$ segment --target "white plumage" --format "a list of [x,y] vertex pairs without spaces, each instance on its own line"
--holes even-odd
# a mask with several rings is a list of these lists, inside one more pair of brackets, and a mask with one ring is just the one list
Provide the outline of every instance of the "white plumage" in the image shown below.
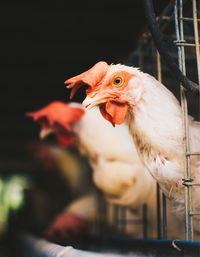
[[[129,207],[132,211],[133,218],[140,219],[142,215],[141,210],[142,204],[146,203],[148,207],[148,220],[149,236],[155,238],[157,234],[156,219],[156,184],[141,161],[138,155],[130,135],[127,126],[122,124],[113,128],[113,126],[104,120],[97,108],[88,110],[79,122],[75,123],[73,128],[78,140],[78,146],[82,153],[88,157],[93,170],[93,180],[95,184],[100,190],[104,192],[105,196],[109,202],[122,206]],[[172,216],[169,212],[169,219],[172,223],[169,227],[169,238],[182,238],[182,234],[179,234],[181,227],[177,220],[172,221]],[[131,227],[128,232],[136,236],[142,236],[142,226],[136,226],[134,231]]]
[[[90,89],[84,102],[84,106],[93,106],[99,104],[103,110],[104,117],[113,123],[121,123],[125,120],[128,126],[141,159],[151,174],[159,184],[165,194],[169,198],[176,215],[182,220],[184,219],[184,187],[181,182],[184,176],[184,161],[183,128],[182,111],[179,103],[173,94],[163,85],[150,75],[142,72],[135,68],[119,64],[115,65],[106,65],[106,63],[100,62],[90,70],[95,69],[95,76],[98,77],[98,69],[105,68],[98,81],[96,77],[97,83],[93,83],[94,78],[90,78],[88,84]],[[200,123],[189,117],[189,139],[191,147],[190,151],[200,151]],[[191,156],[191,175],[196,183],[200,183],[200,156]],[[192,196],[193,212],[200,212],[200,201],[199,203],[200,189],[197,187],[192,187]],[[76,77],[67,81],[72,87],[76,86],[76,82],[71,81],[76,81]],[[194,221],[198,221],[200,217],[194,215]],[[84,82],[84,72],[79,82]],[[195,230],[199,231],[200,226],[194,225]],[[122,109],[123,113],[119,114]]]
[[[83,111],[83,106],[76,104],[65,104],[56,102],[34,113],[28,114],[36,120],[43,121],[42,129],[49,131],[55,132],[59,138],[60,133],[66,139],[65,142],[69,142],[66,137],[72,137],[81,153],[87,157],[93,169],[93,179],[96,186],[102,191],[109,202],[122,206],[125,206],[131,209],[134,217],[137,220],[142,218],[142,204],[146,203],[148,208],[148,236],[155,238],[157,230],[156,223],[156,185],[155,181],[142,163],[138,155],[126,125],[120,125],[115,128],[110,124],[104,120],[97,107],[86,111],[83,115],[78,118],[73,118],[73,113],[79,113],[78,108]],[[87,219],[86,210],[88,210],[89,220],[94,213],[93,209],[94,205],[91,197],[81,199],[69,206],[67,210]],[[169,234],[171,238],[182,238],[182,234],[179,236],[180,227],[176,219],[170,227]],[[142,236],[142,226],[136,225],[131,234],[138,237]],[[72,111],[72,107],[77,109]],[[171,214],[168,219],[172,219]],[[62,129],[65,128],[66,134]],[[65,119],[62,118],[64,114]],[[84,209],[82,206],[86,206]]]
[[[138,197],[137,203],[141,205],[142,203],[146,202],[147,196],[152,190],[155,184],[142,164],[139,158],[127,128],[123,125],[118,126],[114,129],[111,124],[105,121],[100,114],[98,108],[93,108],[95,109],[88,110],[79,122],[75,123],[74,130],[78,139],[78,146],[82,153],[88,157],[94,171],[93,176],[95,184],[102,190],[103,190],[111,201],[121,205],[128,205],[132,200],[135,204]],[[130,189],[134,189],[136,194],[129,197],[128,202],[119,199]],[[145,191],[140,193],[143,186],[145,187]]]
[[[143,86],[143,93],[141,98],[138,102],[136,108],[130,109],[129,116],[127,119],[127,123],[141,157],[145,165],[153,176],[159,183],[162,189],[166,193],[167,197],[171,199],[172,207],[177,215],[183,219],[184,215],[184,187],[182,184],[182,180],[184,176],[184,163],[185,159],[184,155],[183,134],[184,136],[182,114],[180,104],[171,92],[166,89],[162,84],[149,75],[140,72],[139,77]],[[200,151],[200,123],[195,121],[189,116],[189,131],[190,151],[195,152]],[[191,159],[191,176],[194,180],[194,182],[200,182],[200,156],[193,156]],[[197,186],[192,188],[193,202],[193,210],[199,212],[200,204],[197,204],[200,194],[200,190]],[[200,220],[197,215],[193,220]],[[199,226],[195,226],[195,230],[199,230]],[[148,127],[144,125],[148,123]]]

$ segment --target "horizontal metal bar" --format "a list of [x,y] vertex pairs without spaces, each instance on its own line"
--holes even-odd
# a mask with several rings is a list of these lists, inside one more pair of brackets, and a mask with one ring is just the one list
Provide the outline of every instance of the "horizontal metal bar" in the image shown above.
[[[180,17],[179,20],[190,21],[192,21],[193,23],[194,19],[195,18],[185,17]],[[200,19],[197,19],[198,22],[200,22]]]
[[200,186],[200,183],[196,183],[194,182],[190,184],[193,186]]
[[200,215],[200,213],[196,212],[191,212],[188,214],[192,216],[196,215]]
[[200,152],[188,152],[187,151],[186,156],[189,156],[200,155]]
[[200,186],[200,183],[190,182],[183,182],[182,184],[186,186]]
[[184,39],[178,39],[173,41],[175,44],[180,43],[185,43],[187,41]]
[[[187,46],[192,47],[196,46],[196,44],[192,43],[176,42],[174,43],[178,46]],[[199,46],[200,46],[200,44],[197,45]]]
[[[194,18],[186,17],[181,17],[177,19],[185,21],[189,21],[193,22],[194,20]],[[175,19],[171,17],[173,16],[163,16],[159,17],[159,19],[168,20],[173,20]],[[197,19],[198,22],[200,22],[200,19]],[[158,21],[158,18],[157,19]]]

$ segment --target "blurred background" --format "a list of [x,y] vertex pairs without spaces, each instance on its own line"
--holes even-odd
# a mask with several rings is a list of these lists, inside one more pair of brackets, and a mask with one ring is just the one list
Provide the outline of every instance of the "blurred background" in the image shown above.
[[[93,1],[87,0],[82,2],[76,1],[70,1],[45,5],[46,4],[1,4],[0,8],[1,48],[1,86],[2,90],[1,113],[1,163],[0,161],[2,171],[25,168],[27,158],[21,153],[22,149],[27,142],[37,138],[37,125],[25,117],[25,112],[37,110],[53,100],[57,99],[65,101],[69,99],[69,90],[65,89],[64,81],[68,78],[81,72],[86,70],[100,60],[104,60],[110,63],[126,62],[129,55],[134,49],[140,36],[146,29],[146,25],[143,10],[142,1],[138,0],[124,0],[123,2],[113,1]],[[167,4],[167,0],[155,1],[155,5],[158,13]],[[81,101],[84,97],[80,92],[74,100]]]

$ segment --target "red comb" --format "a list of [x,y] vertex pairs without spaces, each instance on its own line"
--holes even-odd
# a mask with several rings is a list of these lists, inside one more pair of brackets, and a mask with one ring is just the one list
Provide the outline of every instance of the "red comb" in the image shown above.
[[91,68],[85,72],[84,72],[79,75],[73,77],[69,79],[64,82],[66,84],[68,84],[67,88],[72,89],[70,96],[71,99],[75,94],[78,89],[84,84],[86,84],[90,86],[91,87],[93,87],[99,83],[105,75],[107,71],[109,66],[106,62],[100,61]]
[[62,126],[66,129],[68,129],[70,123],[72,123],[79,120],[85,112],[83,108],[76,106],[78,107],[72,106],[74,105],[64,103],[60,101],[54,101],[38,111],[26,113],[27,116],[31,117],[36,121],[37,121],[43,118],[46,118],[50,125],[54,125],[52,124],[57,123]]

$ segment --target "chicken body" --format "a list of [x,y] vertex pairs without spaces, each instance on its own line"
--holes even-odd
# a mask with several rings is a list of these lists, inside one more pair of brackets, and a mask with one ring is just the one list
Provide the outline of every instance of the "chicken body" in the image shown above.
[[[100,105],[100,109],[103,116],[113,124],[120,124],[125,122],[128,127],[139,155],[142,161],[151,174],[158,183],[165,194],[170,200],[171,208],[180,220],[184,221],[184,212],[185,208],[184,201],[184,187],[181,182],[184,177],[184,165],[185,163],[183,137],[183,126],[182,111],[179,103],[173,94],[162,84],[148,74],[142,72],[135,68],[119,64],[115,65],[109,65],[104,62],[100,62],[84,73],[67,80],[65,84],[69,84],[69,88],[73,88],[73,94],[76,90],[77,85],[86,84],[90,87],[87,91],[87,97],[83,103],[87,107],[96,105]],[[200,152],[200,123],[189,117],[189,137],[191,152]],[[200,156],[191,156],[191,175],[194,182],[199,183],[200,179]],[[199,202],[200,190],[197,186],[192,188],[193,212],[200,212],[200,206]],[[199,221],[200,216],[194,216],[194,222]],[[196,231],[200,231],[200,225],[194,225]]]
[[[171,201],[171,205],[172,211],[183,220],[185,212],[184,193],[184,188],[182,179],[184,178],[184,166],[185,162],[183,138],[184,133],[183,128],[183,117],[180,105],[179,103],[172,93],[165,88],[162,84],[147,74],[140,73],[141,78],[144,89],[142,100],[138,102],[137,107],[129,110],[126,121],[142,161],[159,184],[162,190]],[[189,133],[190,151],[195,152],[200,151],[200,123],[189,117]],[[191,159],[191,176],[197,184],[200,179],[200,156],[193,156]],[[198,201],[200,194],[198,187],[192,187],[193,209],[196,212],[200,212],[200,207]],[[199,216],[194,217],[194,221],[199,221]],[[199,230],[200,226],[195,226],[195,229]],[[143,125],[148,123],[148,126]]]
[[[127,128],[125,125],[121,125],[113,129],[112,125],[105,121],[99,112],[98,108],[93,108],[95,109],[88,110],[79,122],[74,124],[73,128],[78,140],[78,147],[82,154],[87,156],[93,169],[93,179],[97,187],[104,192],[107,198],[113,203],[129,206],[134,203],[138,207],[145,202],[155,186],[154,182],[142,164],[139,158]],[[143,187],[145,187],[146,191],[143,191]],[[128,193],[129,197],[125,197]]]
[[[109,202],[121,206],[129,207],[132,211],[132,218],[137,220],[142,218],[142,205],[147,203],[148,211],[148,221],[149,237],[156,238],[157,233],[156,222],[156,183],[143,164],[140,159],[133,143],[127,127],[123,124],[114,128],[111,124],[104,120],[97,107],[87,111],[80,121],[74,124],[73,129],[78,141],[78,146],[81,153],[87,156],[93,169],[93,180],[96,186],[102,191]],[[172,218],[172,215],[169,211],[168,216],[170,221],[169,232],[169,238],[182,238],[182,234],[178,234],[181,230],[180,224],[177,220]],[[142,226],[135,226],[136,231],[131,230],[132,235],[138,236],[142,236]]]
[[[127,126],[123,124],[113,129],[113,126],[103,119],[97,107],[87,111],[81,117],[81,118],[69,124],[63,124],[70,130],[70,136],[73,136],[73,140],[81,153],[87,157],[93,169],[93,179],[95,184],[104,194],[107,200],[112,203],[130,208],[133,213],[134,219],[138,220],[142,218],[142,205],[147,203],[148,211],[148,236],[152,238],[156,237],[157,230],[156,225],[156,183],[145,167],[142,163],[139,157],[128,130]],[[72,117],[73,108],[77,108],[84,109],[81,105],[72,103],[67,105],[58,103],[60,107],[65,110],[65,115],[67,115],[67,108],[70,108],[70,114]],[[171,227],[171,232],[169,233],[172,238],[181,238],[179,235],[180,227],[177,226],[176,220]],[[82,206],[82,203],[93,208],[93,203],[89,204],[78,200],[78,204],[74,203],[72,208],[78,215],[82,207],[76,207],[78,206]],[[32,114],[35,120],[41,119],[44,120],[44,110],[49,110],[46,106],[45,109]],[[138,237],[142,236],[142,226],[136,225],[131,234]],[[62,133],[65,138],[65,143],[70,141],[67,139],[68,131],[64,136],[62,128]],[[53,124],[52,117],[47,117],[47,120],[51,120],[51,124]],[[44,127],[48,132],[47,122],[45,122]],[[86,218],[84,212],[81,211],[83,218]],[[56,129],[58,126],[58,120],[57,118]],[[61,137],[59,135],[59,140],[63,141]],[[92,209],[89,213],[95,213]],[[54,106],[51,105],[51,111]],[[50,130],[54,130],[52,126]],[[89,211],[89,207],[85,208]],[[61,115],[61,108],[59,114]]]

